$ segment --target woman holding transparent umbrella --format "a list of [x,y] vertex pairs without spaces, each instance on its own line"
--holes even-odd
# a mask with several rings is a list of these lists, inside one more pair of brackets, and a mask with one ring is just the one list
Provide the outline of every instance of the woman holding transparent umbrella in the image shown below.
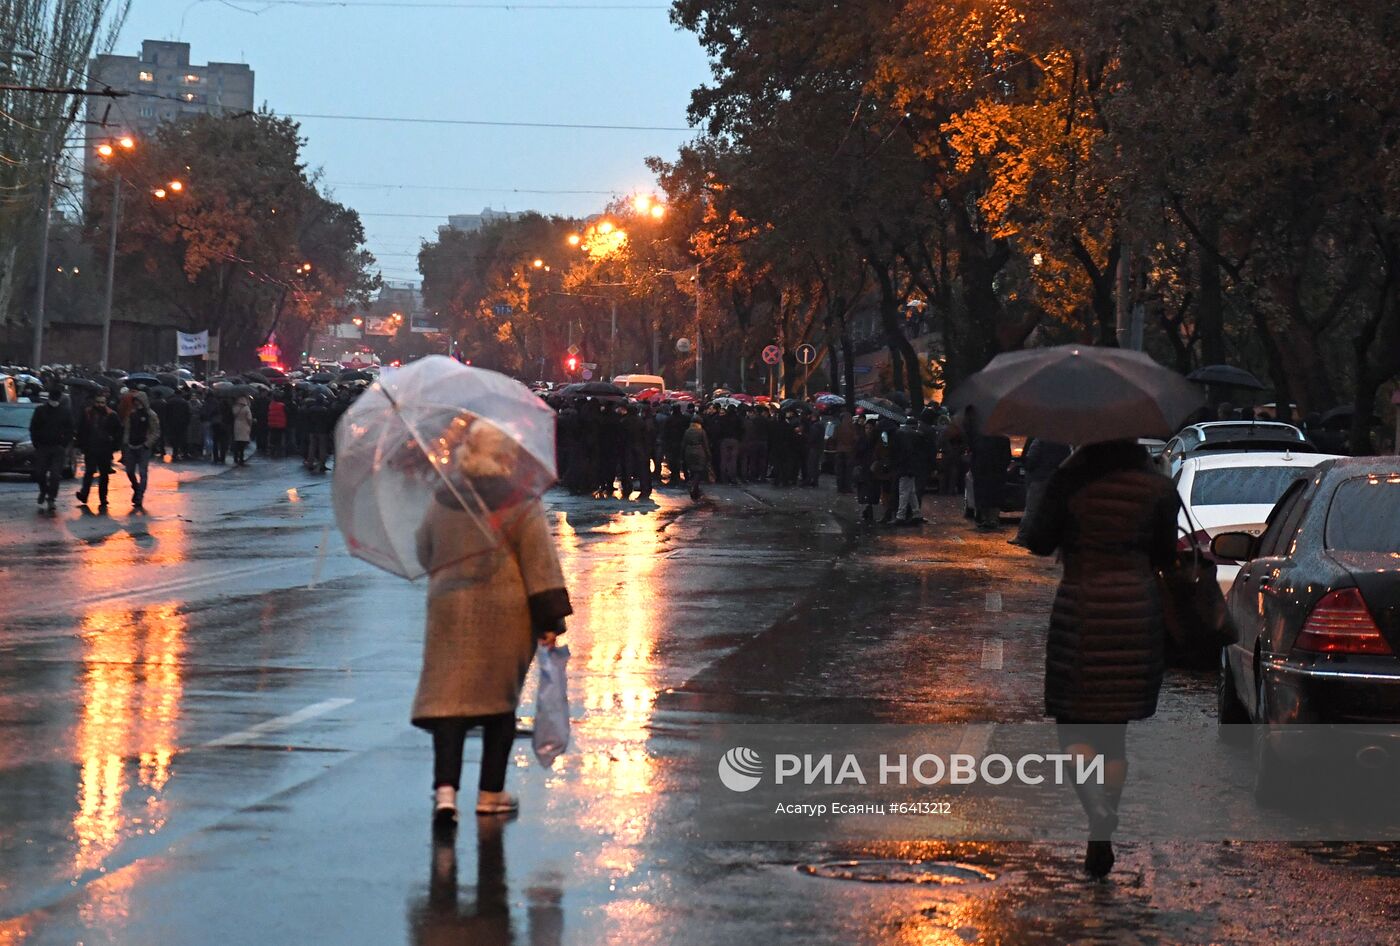
[[431,356],[384,375],[342,417],[337,428],[334,497],[337,520],[351,553],[404,578],[429,577],[423,663],[411,713],[411,723],[432,733],[434,750],[434,825],[439,831],[456,825],[464,740],[473,727],[482,730],[482,760],[475,811],[484,815],[516,811],[517,802],[504,788],[522,686],[538,644],[552,647],[572,609],[540,497],[556,479],[554,412],[519,383],[493,372],[467,367],[445,357]]
[[[518,801],[504,789],[506,769],[514,737],[520,692],[538,643],[553,647],[572,609],[542,504],[537,498],[518,503],[506,438],[489,425],[478,421],[454,457],[477,495],[459,498],[444,486],[417,533],[417,556],[431,577],[423,664],[412,712],[412,722],[433,734],[434,760],[435,824],[455,821],[465,736],[471,728],[481,727],[483,749],[476,812],[481,815],[516,811]],[[497,546],[488,551],[463,555],[471,517],[508,509]]]

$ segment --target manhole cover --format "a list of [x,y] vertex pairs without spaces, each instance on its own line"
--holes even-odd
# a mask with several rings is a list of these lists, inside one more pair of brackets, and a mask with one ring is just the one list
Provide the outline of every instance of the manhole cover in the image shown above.
[[798,870],[809,875],[833,879],[875,883],[898,883],[952,886],[984,883],[995,880],[996,874],[972,865],[934,860],[908,861],[881,859],[838,861],[799,865]]

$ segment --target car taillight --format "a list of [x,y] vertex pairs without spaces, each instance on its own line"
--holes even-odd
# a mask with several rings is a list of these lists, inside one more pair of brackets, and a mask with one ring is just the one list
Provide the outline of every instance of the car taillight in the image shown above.
[[1314,652],[1333,654],[1392,654],[1392,649],[1382,635],[1358,589],[1348,588],[1330,592],[1316,603],[1295,643],[1298,649]]

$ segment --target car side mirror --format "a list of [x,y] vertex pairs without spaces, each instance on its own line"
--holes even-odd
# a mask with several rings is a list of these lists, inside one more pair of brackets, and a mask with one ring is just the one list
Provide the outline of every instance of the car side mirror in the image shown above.
[[1246,562],[1253,558],[1257,551],[1257,538],[1245,532],[1228,532],[1216,535],[1211,542],[1210,548],[1214,557],[1221,560],[1237,562]]

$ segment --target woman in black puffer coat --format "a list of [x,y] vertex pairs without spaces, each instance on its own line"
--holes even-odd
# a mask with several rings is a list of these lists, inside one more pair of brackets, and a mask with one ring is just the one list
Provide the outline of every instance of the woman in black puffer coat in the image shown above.
[[1153,470],[1146,450],[1131,441],[1085,445],[1052,476],[1043,499],[1027,529],[1026,547],[1039,556],[1061,551],[1063,575],[1052,610],[1047,646],[1045,690],[1046,710],[1059,724],[1061,746],[1077,756],[1105,756],[1105,783],[1076,786],[1090,821],[1090,841],[1084,867],[1092,874],[1102,878],[1113,865],[1111,838],[1127,770],[1125,744],[1126,722],[1154,715],[1163,674],[1165,629],[1155,572],[1174,566],[1178,498],[1170,480]]

